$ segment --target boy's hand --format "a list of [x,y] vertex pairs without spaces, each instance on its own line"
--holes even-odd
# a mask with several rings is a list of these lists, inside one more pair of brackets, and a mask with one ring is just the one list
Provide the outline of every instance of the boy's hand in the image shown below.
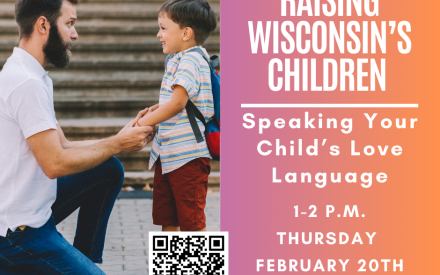
[[139,125],[143,126],[146,125],[154,125],[159,124],[175,116],[181,112],[185,107],[187,103],[189,96],[187,92],[183,87],[179,85],[175,85],[172,96],[170,100],[159,107],[157,105],[150,107],[154,111],[139,120]]
[[148,107],[143,110],[139,111],[139,112],[137,116],[134,120],[134,125],[133,123],[132,127],[138,127],[137,122],[138,120],[148,113],[149,113],[149,109]]

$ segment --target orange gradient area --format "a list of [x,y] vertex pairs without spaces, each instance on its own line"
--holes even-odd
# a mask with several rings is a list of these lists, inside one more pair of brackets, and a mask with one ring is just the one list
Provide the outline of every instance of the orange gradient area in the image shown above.
[[[221,41],[222,65],[222,124],[221,231],[229,231],[230,246],[230,274],[274,274],[267,271],[268,259],[274,259],[275,267],[278,259],[312,260],[312,271],[317,258],[323,261],[327,273],[327,259],[349,259],[345,274],[356,274],[362,265],[358,260],[365,259],[369,270],[369,261],[376,259],[380,265],[375,274],[393,273],[393,260],[403,260],[403,274],[438,274],[439,220],[440,201],[439,158],[439,51],[438,13],[440,4],[434,1],[385,0],[379,1],[379,16],[327,16],[299,17],[281,16],[281,1],[241,0],[222,2]],[[380,28],[382,21],[386,21],[386,53],[371,53],[371,43],[368,54],[330,53],[283,53],[281,46],[275,54],[272,40],[267,54],[263,54],[260,48],[257,54],[252,54],[248,23],[273,21],[291,21],[296,25],[299,21],[333,23],[356,21],[375,21]],[[301,79],[299,91],[285,91],[285,86],[278,92],[271,91],[269,84],[269,63],[274,58],[279,58],[285,66],[285,59],[317,60],[317,85],[322,86],[324,82],[322,68],[323,59],[352,59],[356,65],[357,59],[375,59],[380,69],[380,59],[386,59],[386,88],[383,92],[376,80],[376,91],[341,91],[340,82],[334,91],[311,91],[311,81],[306,92]],[[261,103],[388,103],[418,104],[419,108],[241,108],[241,104],[255,104]],[[276,232],[321,232],[324,236],[329,232],[345,232],[351,240],[346,244],[299,244],[280,244],[280,237]],[[413,44],[410,54],[399,54],[398,42],[403,41],[397,30],[392,35],[389,21],[407,21],[412,25],[408,36]],[[357,173],[357,182],[331,183],[331,173]],[[357,205],[360,217],[343,217],[345,205]],[[319,173],[327,173],[327,184],[322,188],[317,188],[315,175]],[[244,127],[243,115],[251,113],[256,126],[250,130]],[[362,173],[371,173],[374,177],[370,188],[362,187]],[[341,123],[342,119],[352,119],[351,133],[343,133]],[[305,150],[317,140],[318,156],[308,156]],[[267,119],[272,125],[260,134],[258,127],[259,119]],[[285,180],[286,173],[297,173],[297,183],[290,183]],[[314,120],[314,128],[305,128],[305,112]],[[301,119],[301,128],[291,128],[288,124],[292,118]],[[265,157],[258,152],[258,144],[263,141],[271,142],[261,146],[263,151],[274,150]],[[286,155],[276,155],[276,141],[286,148]],[[278,118],[284,119],[286,126],[280,130],[273,125]],[[368,156],[362,152],[365,146],[375,147],[375,154]],[[301,182],[301,173],[311,173],[311,182]],[[378,182],[375,176],[380,173],[388,175],[385,183]],[[340,153],[337,157],[330,154],[331,145],[338,146]],[[396,156],[391,152],[394,145],[402,148],[402,155]],[[327,119],[336,119],[337,127],[326,128]],[[388,118],[393,125],[389,128],[381,127],[381,121]],[[362,238],[363,243],[351,243],[357,231]],[[370,116],[377,113],[371,129],[365,113]],[[334,206],[335,212],[326,217],[326,205]],[[264,267],[257,273],[257,259],[264,259]],[[351,142],[355,140],[357,156],[351,156]],[[365,232],[376,233],[371,245]],[[274,167],[281,183],[274,183],[273,172]],[[406,128],[396,128],[396,118],[401,126],[406,119]],[[300,139],[303,145],[303,155],[298,155]],[[306,213],[295,217],[295,207]],[[370,77],[365,77],[362,84],[370,86]],[[284,72],[275,71],[275,77],[285,77]],[[315,204],[317,217],[309,217],[312,211]],[[384,271],[383,260],[388,261],[388,271]],[[344,274],[339,263],[336,274]],[[294,154],[290,155],[291,140],[294,147]],[[320,117],[325,127],[318,128]],[[304,35],[303,40],[311,39],[312,35]],[[279,43],[287,40],[280,34]],[[364,70],[369,71],[369,64],[364,64]],[[295,273],[316,273],[311,271]],[[292,78],[291,87],[295,85]]]

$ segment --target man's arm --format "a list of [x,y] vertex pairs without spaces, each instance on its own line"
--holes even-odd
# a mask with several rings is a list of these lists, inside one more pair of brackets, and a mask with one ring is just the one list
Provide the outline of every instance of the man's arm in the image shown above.
[[149,134],[155,130],[151,127],[131,127],[135,121],[130,121],[117,135],[90,145],[82,147],[67,149],[63,148],[58,131],[53,129],[47,130],[34,135],[28,138],[27,141],[38,163],[46,175],[52,179],[82,172],[97,166],[119,152],[126,152],[137,151],[143,148],[149,140]]
[[141,126],[146,126],[155,125],[165,121],[171,118],[181,112],[185,107],[187,103],[189,97],[187,91],[181,85],[177,85],[174,87],[173,94],[171,100],[167,102],[150,113],[146,115],[140,119],[138,121]]
[[97,140],[93,140],[75,141],[71,141],[67,140],[65,136],[63,131],[59,125],[58,123],[57,126],[57,133],[60,139],[60,142],[63,149],[70,149],[88,146],[98,143],[105,140],[106,139]]
[[[71,141],[67,140],[61,127],[57,123],[57,131],[60,138],[61,146],[65,149],[70,149],[88,146],[98,143],[105,140],[107,139],[93,140],[75,141]],[[152,110],[154,106],[154,111],[157,107],[155,106],[159,104],[157,104],[153,106],[140,111],[138,114],[136,119],[143,117],[148,111],[152,111]]]

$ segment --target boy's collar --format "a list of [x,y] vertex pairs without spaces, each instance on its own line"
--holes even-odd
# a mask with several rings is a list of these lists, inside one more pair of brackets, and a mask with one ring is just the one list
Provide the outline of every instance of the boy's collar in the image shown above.
[[181,57],[186,53],[191,50],[197,48],[201,49],[205,54],[206,56],[206,50],[201,46],[195,46],[191,47],[187,49],[177,53],[176,54],[180,56],[178,57]]

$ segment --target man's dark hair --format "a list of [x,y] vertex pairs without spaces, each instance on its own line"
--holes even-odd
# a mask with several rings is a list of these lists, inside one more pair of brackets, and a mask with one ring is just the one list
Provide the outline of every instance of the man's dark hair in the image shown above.
[[164,13],[174,22],[182,28],[189,27],[193,29],[196,41],[200,46],[204,43],[212,31],[214,31],[217,25],[217,15],[211,8],[206,0],[169,0],[163,4],[159,12],[159,16]]
[[57,20],[61,14],[60,13],[61,8],[64,1],[68,1],[75,5],[78,3],[78,0],[17,0],[15,8],[15,18],[17,23],[19,27],[20,39],[25,38],[29,38],[33,32],[34,26],[38,18],[42,16],[46,17],[51,25],[56,24]]

